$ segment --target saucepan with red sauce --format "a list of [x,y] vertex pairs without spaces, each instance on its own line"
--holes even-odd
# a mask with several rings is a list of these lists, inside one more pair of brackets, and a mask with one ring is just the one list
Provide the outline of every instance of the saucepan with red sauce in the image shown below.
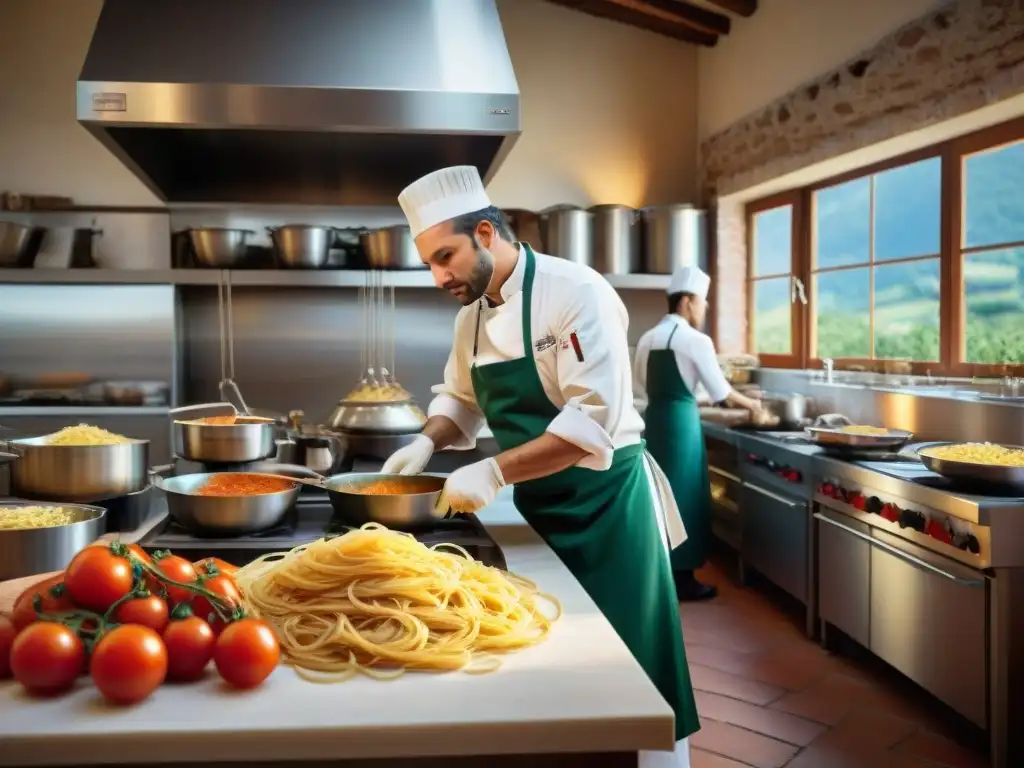
[[346,473],[328,478],[324,484],[336,515],[346,524],[354,527],[370,522],[375,522],[397,530],[414,530],[431,527],[447,515],[447,511],[434,508],[444,486],[445,476],[437,474],[404,475],[372,473]]
[[290,480],[256,473],[234,472],[220,472],[183,475],[160,479],[159,486],[165,493],[170,517],[178,524],[199,535],[214,536],[242,535],[271,528],[279,523],[296,501],[301,485]]

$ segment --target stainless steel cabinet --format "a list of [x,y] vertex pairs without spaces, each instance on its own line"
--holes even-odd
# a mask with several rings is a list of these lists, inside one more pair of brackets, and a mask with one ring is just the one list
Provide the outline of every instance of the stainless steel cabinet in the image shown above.
[[740,550],[742,535],[742,522],[740,516],[740,509],[742,490],[741,480],[732,472],[709,464],[709,474],[712,502],[712,532],[714,536],[736,550]]
[[987,584],[980,574],[881,531],[875,530],[871,550],[870,650],[966,717],[982,727],[986,726],[986,634]]
[[751,566],[779,586],[804,603],[808,603],[808,507],[806,502],[793,500],[761,485],[744,480],[741,506],[742,528],[741,556],[745,564]]
[[870,620],[871,550],[870,542],[851,533],[851,530],[865,537],[871,535],[868,526],[845,516],[822,510],[814,515],[818,522],[817,533],[818,612],[821,619],[836,627],[866,648],[870,642]]

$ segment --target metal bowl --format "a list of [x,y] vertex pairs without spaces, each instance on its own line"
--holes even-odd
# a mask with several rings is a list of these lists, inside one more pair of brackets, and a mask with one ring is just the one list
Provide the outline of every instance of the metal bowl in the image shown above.
[[198,423],[193,421],[175,421],[172,425],[172,445],[174,454],[180,458],[201,463],[236,463],[266,459],[275,453],[274,424],[269,421],[227,425]]
[[302,486],[298,484],[287,490],[274,493],[233,497],[206,496],[194,495],[209,479],[221,473],[200,473],[160,479],[158,485],[165,493],[169,515],[178,524],[200,535],[217,536],[243,535],[268,529],[278,524],[294,504]]
[[225,228],[198,228],[188,230],[188,236],[194,252],[196,262],[205,267],[223,268],[237,265],[247,254],[247,238],[254,233],[250,230]]
[[89,514],[88,518],[71,524],[53,527],[11,530],[0,528],[0,581],[55,571],[63,570],[77,553],[98,539],[105,531],[105,509],[90,505],[19,500],[15,501],[0,501],[0,507],[55,506],[80,510]]
[[19,458],[11,465],[11,482],[14,493],[20,497],[84,503],[130,494],[142,490],[148,484],[149,440],[135,440],[118,444],[83,446],[49,445],[43,437],[10,440],[7,445]]
[[283,268],[315,269],[322,268],[328,261],[335,231],[332,227],[293,224],[280,227],[268,227],[274,249],[275,260]]
[[[1024,493],[1024,467],[992,465],[938,458],[927,452],[931,449],[948,445],[963,445],[963,443],[941,443],[919,448],[917,454],[924,466],[936,474],[975,485],[989,485],[1016,489]],[[1006,446],[1006,448],[1024,450],[1021,446]]]
[[426,417],[422,410],[411,400],[392,402],[354,401],[342,400],[336,406],[326,424],[329,428],[348,433],[393,434],[407,434],[420,432],[426,421]]
[[[404,475],[371,473],[349,473],[330,477],[324,483],[333,509],[346,524],[357,527],[370,522],[379,523],[389,528],[401,530],[414,530],[432,527],[447,515],[447,510],[439,511],[434,509],[446,479],[444,475],[436,474]],[[379,481],[385,481],[408,484],[411,490],[417,490],[413,484],[427,482],[432,490],[390,495],[371,495],[355,492],[360,488]]]

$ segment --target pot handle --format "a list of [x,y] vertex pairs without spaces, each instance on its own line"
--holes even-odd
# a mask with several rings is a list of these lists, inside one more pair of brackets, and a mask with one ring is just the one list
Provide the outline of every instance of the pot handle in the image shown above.
[[195,411],[205,410],[214,408],[227,409],[237,412],[234,406],[229,402],[216,402],[186,406],[170,409],[169,414],[172,418],[177,416]]

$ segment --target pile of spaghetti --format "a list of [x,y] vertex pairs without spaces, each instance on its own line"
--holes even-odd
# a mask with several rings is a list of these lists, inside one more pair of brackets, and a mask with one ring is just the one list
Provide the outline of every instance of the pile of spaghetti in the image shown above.
[[85,424],[66,427],[46,437],[46,444],[58,446],[93,446],[122,444],[133,442],[130,438],[93,426]]
[[[284,658],[304,678],[318,682],[340,681],[361,673],[380,679],[396,678],[407,670],[489,672],[501,665],[496,655],[534,645],[545,638],[562,610],[556,598],[541,593],[531,581],[478,563],[454,546],[427,547],[410,536],[370,523],[337,538],[322,539],[284,554],[266,555],[243,568],[235,575],[249,611],[271,624],[280,641]],[[539,609],[543,601],[553,606],[551,617]]]

